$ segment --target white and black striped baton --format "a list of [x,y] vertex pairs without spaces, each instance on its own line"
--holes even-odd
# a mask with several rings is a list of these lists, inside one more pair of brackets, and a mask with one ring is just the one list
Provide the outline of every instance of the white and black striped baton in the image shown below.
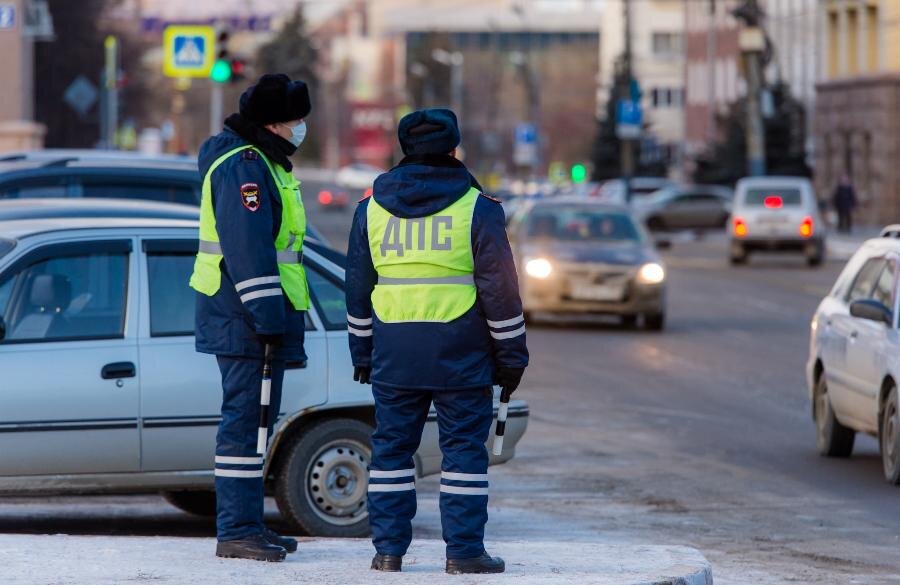
[[505,429],[508,412],[508,406],[510,399],[511,393],[506,387],[502,388],[495,434],[492,451],[493,455],[498,456],[502,454]]
[[260,395],[260,413],[257,446],[257,453],[265,457],[267,450],[267,442],[269,414],[269,408],[271,397],[271,382],[272,372],[273,348],[271,344],[265,344],[263,368]]

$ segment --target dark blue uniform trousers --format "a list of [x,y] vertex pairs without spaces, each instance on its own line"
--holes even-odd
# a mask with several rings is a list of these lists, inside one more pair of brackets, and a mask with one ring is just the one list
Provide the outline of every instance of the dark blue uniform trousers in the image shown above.
[[403,556],[406,552],[412,539],[411,522],[416,512],[415,471],[413,456],[417,450],[432,400],[437,412],[441,451],[443,455],[440,495],[440,507],[443,537],[447,545],[447,559],[461,559],[478,557],[485,552],[483,540],[487,519],[488,487],[487,474],[489,459],[485,443],[488,438],[493,418],[493,404],[491,388],[456,391],[399,390],[372,384],[376,408],[376,429],[372,437],[372,458],[368,491],[368,510],[374,545],[379,554]]
[[[215,485],[217,501],[217,535],[219,541],[235,540],[262,533],[263,529],[263,508],[264,492],[263,477],[264,459],[256,452],[260,410],[260,393],[262,374],[262,360],[224,357],[217,356],[223,385],[222,418],[217,435],[215,459]],[[269,436],[279,413],[284,372],[284,361],[274,361],[272,371],[272,381],[269,411]]]

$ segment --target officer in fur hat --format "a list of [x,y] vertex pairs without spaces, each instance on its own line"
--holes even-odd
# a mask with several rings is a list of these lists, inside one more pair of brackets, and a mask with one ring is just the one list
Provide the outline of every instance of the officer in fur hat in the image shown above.
[[411,521],[416,511],[415,470],[414,459],[432,402],[436,408],[443,457],[440,493],[440,508],[448,573],[501,573],[505,569],[504,560],[486,553],[483,541],[488,499],[488,454],[485,446],[493,416],[492,383],[515,391],[528,363],[524,319],[513,258],[505,229],[504,213],[499,201],[483,193],[477,181],[455,156],[460,137],[456,116],[448,109],[430,109],[410,113],[399,122],[399,139],[405,157],[398,166],[376,179],[373,194],[358,205],[351,230],[346,271],[347,320],[355,380],[371,384],[377,410],[368,491],[368,511],[376,552],[371,568],[382,571],[399,571],[412,537]]
[[269,433],[279,410],[285,360],[304,360],[304,313],[309,307],[309,294],[301,260],[306,221],[298,182],[292,174],[291,157],[303,141],[311,107],[307,85],[281,74],[264,75],[241,95],[238,112],[225,119],[225,129],[202,144],[199,156],[202,189],[199,250],[189,285],[198,292],[196,310],[196,350],[217,356],[223,387],[222,417],[217,436],[214,471],[217,500],[217,556],[278,562],[297,549],[297,541],[277,535],[263,524],[264,457],[256,453],[263,351],[266,344],[275,348],[271,387]]

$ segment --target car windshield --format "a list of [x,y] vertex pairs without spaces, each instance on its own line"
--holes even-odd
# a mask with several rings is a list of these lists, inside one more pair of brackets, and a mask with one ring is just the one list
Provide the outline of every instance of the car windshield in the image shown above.
[[798,206],[802,204],[800,188],[775,188],[756,188],[747,190],[744,201],[745,205],[752,206],[763,206],[771,208],[778,208],[784,206]]
[[0,238],[0,258],[1,258],[11,251],[15,246],[15,241],[4,238]]
[[608,211],[586,206],[557,206],[542,206],[532,211],[527,226],[527,233],[530,238],[543,238],[564,241],[588,241],[633,242],[641,241],[641,234],[629,216],[625,213]]

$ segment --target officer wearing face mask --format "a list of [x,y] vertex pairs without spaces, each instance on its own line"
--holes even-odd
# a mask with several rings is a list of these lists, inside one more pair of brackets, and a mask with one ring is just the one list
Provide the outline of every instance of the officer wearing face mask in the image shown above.
[[263,76],[240,96],[239,112],[226,118],[224,131],[208,139],[201,147],[198,163],[202,181],[199,248],[190,284],[198,292],[196,310],[196,351],[216,355],[223,385],[222,416],[214,455],[217,502],[217,556],[278,562],[297,549],[297,540],[278,535],[263,524],[264,458],[256,453],[263,351],[266,344],[275,348],[271,387],[269,433],[279,410],[285,360],[304,360],[304,313],[309,307],[309,293],[301,260],[306,221],[298,182],[293,175],[290,159],[306,136],[306,119],[311,109],[307,85],[281,74]]

